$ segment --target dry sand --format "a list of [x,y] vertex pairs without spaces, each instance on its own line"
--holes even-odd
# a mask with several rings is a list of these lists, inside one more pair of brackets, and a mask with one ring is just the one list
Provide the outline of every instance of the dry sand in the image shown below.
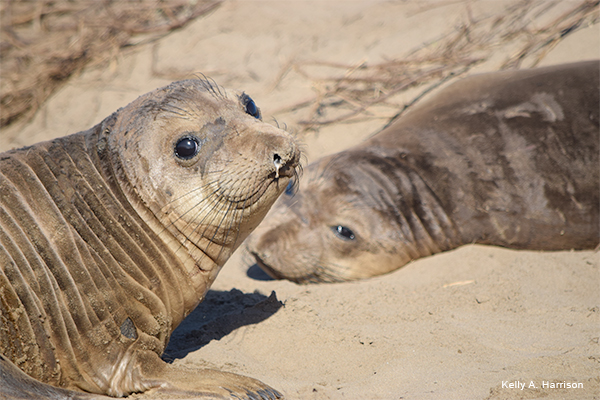
[[[301,286],[285,281],[264,281],[254,269],[247,273],[251,260],[242,250],[236,253],[224,268],[205,301],[175,333],[166,356],[174,362],[192,367],[211,367],[256,377],[285,393],[289,399],[600,399],[599,257],[597,252],[531,252],[472,245],[414,262],[389,275],[354,283]],[[301,132],[298,121],[306,117],[307,109],[283,113],[276,111],[312,97],[315,87],[299,70],[285,68],[295,62],[319,61],[352,65],[365,61],[370,64],[402,56],[423,43],[442,38],[445,33],[483,15],[501,15],[514,1],[383,2],[384,1],[232,1],[155,43],[134,48],[104,68],[89,69],[67,82],[25,127],[5,129],[0,136],[1,150],[87,129],[139,95],[199,71],[216,79],[222,85],[247,91],[261,107],[266,121],[275,116],[293,132]],[[380,128],[393,113],[385,109],[379,118],[348,124],[334,125],[300,135],[305,145],[307,160],[348,147]],[[600,58],[600,28],[594,24],[571,34],[545,54],[540,65]],[[488,49],[489,58],[469,73],[496,70],[523,45],[514,42]],[[581,382],[583,389],[555,389],[542,387],[543,382]],[[560,11],[531,17],[531,26],[543,27]],[[523,390],[504,387],[516,381],[526,384]],[[399,104],[415,96],[415,91],[399,96]],[[561,1],[558,9],[572,6],[577,2]],[[326,68],[315,69],[315,76],[329,73]]]

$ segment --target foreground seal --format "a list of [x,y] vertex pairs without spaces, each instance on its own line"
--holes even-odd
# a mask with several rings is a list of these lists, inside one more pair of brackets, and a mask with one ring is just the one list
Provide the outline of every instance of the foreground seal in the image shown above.
[[478,243],[533,250],[590,249],[599,244],[599,61],[593,61],[529,70],[489,73],[464,79],[450,86],[362,144],[310,164],[295,196],[291,191],[281,199],[250,238],[247,246],[263,269],[273,277],[289,279],[296,282],[327,282],[359,279],[386,273],[401,267],[409,261],[470,243]]
[[0,389],[0,398],[59,398],[64,391],[14,385],[29,378],[16,375],[12,362],[31,377],[55,387],[118,396],[160,387],[171,399],[179,393],[187,397],[280,398],[279,392],[253,379],[215,371],[198,371],[187,375],[159,359],[173,330],[201,302],[224,262],[261,220],[295,174],[300,152],[292,137],[285,132],[261,121],[259,109],[248,95],[227,91],[208,81],[197,79],[177,82],[140,97],[87,131],[0,154]]

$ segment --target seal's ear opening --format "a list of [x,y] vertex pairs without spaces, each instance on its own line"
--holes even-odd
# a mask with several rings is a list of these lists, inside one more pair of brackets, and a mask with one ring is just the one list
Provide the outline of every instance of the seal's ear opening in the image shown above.
[[252,98],[248,95],[245,93],[241,93],[243,94],[239,97],[240,101],[244,108],[244,111],[248,114],[259,120],[262,120],[262,116],[260,110],[256,105]]

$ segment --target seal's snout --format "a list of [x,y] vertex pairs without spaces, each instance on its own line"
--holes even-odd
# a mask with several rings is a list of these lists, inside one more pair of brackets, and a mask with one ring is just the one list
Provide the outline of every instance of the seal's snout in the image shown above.
[[277,153],[275,153],[273,158],[273,162],[275,166],[276,171],[275,172],[275,178],[279,178],[279,171],[281,168],[282,167],[281,158]]
[[293,177],[296,173],[296,168],[299,166],[300,152],[297,145],[294,140],[289,134],[285,133],[285,135],[277,136],[273,143],[271,160],[274,172],[274,178],[278,179],[282,177]]
[[292,177],[295,175],[299,162],[299,152],[294,152],[292,155],[284,158],[277,153],[274,153],[273,158],[273,163],[275,171],[275,179],[279,179],[281,177]]

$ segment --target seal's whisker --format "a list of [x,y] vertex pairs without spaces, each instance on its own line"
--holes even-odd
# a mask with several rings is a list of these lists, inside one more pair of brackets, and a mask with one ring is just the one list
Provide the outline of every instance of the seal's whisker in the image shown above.
[[205,237],[209,226],[217,220],[219,214],[222,215],[220,220],[214,227],[214,231],[209,240],[208,237],[209,245],[215,241],[215,238],[224,219],[229,213],[232,207],[232,202],[219,202],[219,207],[218,212],[212,212],[211,215],[212,219],[206,227],[204,232],[202,236]]
[[340,282],[344,280],[342,277],[346,275],[347,267],[334,263],[330,263],[327,265],[319,264],[319,275],[321,280],[329,282]]
[[192,195],[196,195],[198,191],[202,191],[218,182],[219,181],[215,180],[207,183],[203,185],[190,190],[182,195],[175,198],[165,204],[166,205],[161,208],[161,211],[170,206],[175,202],[180,200],[188,196]]
[[[288,185],[289,189],[287,187],[285,193],[290,195],[293,196],[298,192],[300,184],[300,176],[301,176],[303,172],[300,164],[293,172],[293,175]],[[287,193],[290,192],[292,193]]]
[[[240,229],[243,219],[244,215],[242,214],[240,217],[237,229],[236,230],[236,237],[234,240],[236,243],[239,235]],[[248,194],[251,190],[251,189],[255,184],[257,180],[256,176],[255,175],[254,180],[249,186],[248,184]],[[244,201],[244,204],[242,209],[245,209],[246,201]],[[233,226],[233,225],[234,224],[230,225]]]
[[[190,190],[182,195],[171,200],[164,205],[160,210],[162,211],[166,208],[170,206],[175,202],[184,198],[191,195],[196,195],[196,191],[201,191],[212,185],[218,183],[218,177],[217,179],[210,181],[203,185]],[[209,172],[205,175],[210,175],[220,173],[221,173],[225,170],[216,170],[214,171]]]
[[[211,193],[205,198],[200,201],[188,210],[185,214],[190,212],[197,207],[201,205],[204,201],[208,202],[202,206],[207,206],[197,212],[200,214],[208,208],[212,206],[211,203],[216,202],[227,198],[223,192],[223,186],[226,186],[232,182],[232,178],[227,181],[223,183],[219,186],[216,186],[212,193]],[[188,222],[187,227],[194,223],[195,218]],[[216,180],[212,182],[213,185],[219,182]],[[199,223],[200,224],[204,222],[202,219]],[[206,185],[207,188],[210,185]]]
[[182,117],[186,116],[191,118],[195,115],[186,109],[172,104],[168,104],[163,107],[163,111],[166,112]]
[[[185,213],[181,215],[178,219],[184,216],[188,213],[194,208],[198,206],[203,202],[210,200],[213,196],[224,199],[230,202],[237,202],[227,197],[232,197],[231,195],[238,192],[233,192],[228,194],[223,191],[222,187],[214,187],[216,188],[204,198],[200,200],[197,204],[192,207]],[[181,196],[171,201],[166,205],[168,205],[176,201],[180,200],[189,195],[196,194],[195,192],[199,190],[203,190],[220,182],[215,180],[201,187],[193,189]],[[220,183],[223,186],[231,185],[234,181],[231,179]],[[244,201],[247,197],[251,197],[250,195],[244,197]],[[166,208],[165,205],[162,209]]]
[[[244,210],[246,209],[246,205],[248,201],[252,195],[252,188],[256,186],[260,186],[265,183],[269,184],[268,183],[268,179],[266,179],[260,184],[256,183],[258,178],[256,176],[252,176],[251,182],[244,187],[244,185],[239,185],[238,191],[245,189],[245,192],[242,197],[244,198],[240,213],[239,214],[239,218],[235,232],[235,237],[233,240],[234,244],[237,241],[240,231],[241,224],[244,218]],[[231,221],[228,228],[226,233],[225,242],[226,242],[233,227],[236,223],[235,219],[231,217]],[[233,201],[231,204],[234,205]]]
[[[230,218],[229,225],[226,230],[225,233],[225,237],[223,240],[224,243],[227,243],[227,239],[228,239],[232,229],[236,222],[236,218],[239,218],[239,223],[236,230],[235,237],[233,241],[235,243],[239,234],[239,228],[243,219],[246,201],[244,201],[244,204],[241,209],[240,212],[236,213],[240,217],[236,216],[232,217],[234,218]],[[219,258],[222,252],[223,248],[224,247],[222,247],[220,252],[219,253]],[[233,208],[234,203],[230,203],[230,210],[232,206]]]
[[[193,233],[198,233],[200,238],[205,238],[206,229],[208,229],[208,224],[203,233],[199,233],[198,228],[203,225],[206,218],[215,215],[215,211],[220,204],[222,204],[219,200],[219,196],[214,194],[219,190],[215,190],[211,195],[199,202],[188,210],[186,212],[187,215],[195,208],[205,200],[209,200],[201,209],[197,211],[196,217],[195,217],[179,230],[182,234],[186,241],[194,244],[203,253],[202,257],[207,254],[208,246],[203,250],[199,248],[199,241],[197,242],[192,241],[191,237]],[[185,233],[197,218],[204,214],[204,215],[200,221],[196,224],[196,228],[191,229],[189,234]],[[184,247],[183,241],[178,249],[178,250]]]
[[[196,217],[204,214],[204,216],[200,222],[198,222],[197,227],[198,227],[203,223],[205,218],[211,214],[215,208],[214,204],[218,204],[220,199],[218,186],[213,192],[209,194],[187,210],[179,217],[167,225],[163,227],[163,231],[172,226],[176,228],[186,240],[190,240],[188,236],[185,232],[194,222],[198,218]],[[182,227],[178,228],[176,224],[183,216],[187,215],[202,204],[202,209],[197,210],[197,216],[193,218]],[[184,247],[183,241],[178,248],[177,252]],[[191,231],[193,233],[198,229],[196,228]]]
[[[218,188],[206,198],[202,200],[186,211],[186,214],[190,213],[194,209],[199,206],[202,205],[202,208],[197,211],[196,216],[186,223],[184,228],[188,228],[194,224],[199,215],[205,214],[203,218],[199,221],[195,228],[191,231],[196,231],[199,226],[204,223],[205,219],[209,216],[213,216],[215,208],[215,204],[219,204],[221,198],[219,194],[218,195],[219,190]],[[206,204],[205,204],[201,204],[207,200]]]
[[[219,232],[223,223],[226,219],[226,218],[230,213],[235,204],[229,202],[227,209],[224,213],[215,230],[212,237],[207,245],[207,251],[210,244],[215,243],[215,238]],[[225,233],[225,237],[222,239],[222,243],[226,243],[229,233],[229,229],[226,229]],[[225,246],[220,246],[220,249],[216,259],[218,259],[222,253]],[[235,216],[229,219],[232,221],[235,220]],[[239,213],[239,214],[243,214],[243,211]]]
[[[229,219],[229,225],[225,230],[225,236],[223,239],[223,243],[227,243],[227,239],[229,238],[229,234],[234,223],[237,217],[238,218],[242,221],[243,212],[240,212],[235,214],[239,214],[239,218],[237,215],[232,215]],[[225,246],[221,246],[218,254],[217,255],[217,259],[221,259],[220,258],[224,250]],[[227,212],[226,211],[226,215],[229,214],[230,210],[231,210],[232,204],[230,204],[230,206]],[[221,224],[223,221],[223,219],[219,225],[218,229],[221,229]]]
[[[324,265],[321,259],[313,255],[308,253],[303,254],[302,265],[310,265],[309,273],[306,273],[306,270],[302,268],[294,268],[294,272],[298,274],[290,279],[298,283],[312,283],[335,282],[340,282],[344,280],[339,277],[341,274],[334,272],[337,270],[342,271],[344,268],[338,265]],[[336,267],[338,268],[331,268]]]
[[223,94],[220,87],[213,78],[210,78],[203,74],[204,73],[198,72],[200,73],[195,74],[197,78],[204,88],[213,96],[218,99],[225,99],[228,97]]
[[187,210],[176,218],[163,228],[163,231],[169,227],[175,225],[178,221],[182,219],[187,215],[193,210],[204,202],[211,203],[209,202],[213,200],[217,201],[219,197],[218,195],[216,196],[218,189],[214,191],[214,192],[209,194]]
[[[225,198],[223,191],[223,187],[232,181],[230,178],[228,182],[227,180],[223,186],[222,182],[221,185],[216,187],[214,191],[208,196],[211,200],[214,199],[214,203],[221,204],[226,204],[231,202],[226,202],[218,201]],[[204,216],[196,225],[196,227],[192,230],[195,231],[204,223],[205,218],[209,215],[213,217],[216,215],[214,206],[211,211]],[[199,210],[198,215],[202,214],[202,211],[209,207],[213,207],[211,203],[204,204],[203,210]],[[190,226],[195,222],[196,218],[194,218],[186,224],[186,228]],[[197,203],[192,209],[200,205],[203,201]],[[207,227],[203,233],[203,237],[208,228],[208,224]],[[209,223],[212,221],[208,221]],[[214,182],[217,183],[217,181]]]
[[[223,221],[228,215],[233,207],[233,203],[223,202],[218,202],[218,210],[216,207],[212,209],[210,215],[212,218],[206,225],[204,231],[201,236],[202,237],[208,240],[208,242],[205,248],[205,254],[209,255],[208,254],[208,250],[211,245],[215,243],[215,238],[220,229],[221,225]],[[218,224],[214,227],[214,231],[210,240],[207,236],[208,229],[216,218],[217,218],[218,214],[223,214],[221,219]],[[223,246],[219,246],[222,247],[217,256],[217,258],[221,253]],[[200,223],[196,226],[200,227]],[[219,212],[215,212],[216,209]]]
[[336,270],[342,271],[344,268],[338,265],[337,268],[330,268],[334,265],[326,266],[316,257],[304,257],[303,262],[307,265],[311,265],[310,273],[305,273],[305,269],[295,268],[295,272],[302,273],[291,279],[298,283],[320,283],[327,282],[331,283],[344,281],[340,277],[340,273],[336,274]]

